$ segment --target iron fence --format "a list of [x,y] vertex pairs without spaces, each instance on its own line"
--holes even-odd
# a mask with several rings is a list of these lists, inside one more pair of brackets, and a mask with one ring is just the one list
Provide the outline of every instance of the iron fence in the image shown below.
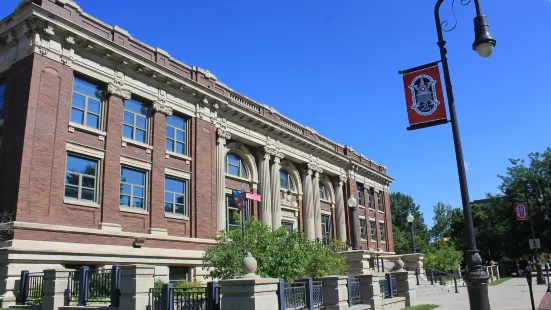
[[111,274],[111,269],[100,269],[96,270],[90,270],[87,281],[88,286],[87,299],[87,303],[99,303],[108,304],[111,300],[112,283]]
[[25,304],[28,305],[41,305],[42,303],[43,290],[44,274],[42,273],[29,273],[28,276],[28,289],[27,296]]
[[172,283],[165,284],[162,289],[156,288],[149,290],[151,310],[220,310],[220,289],[216,282],[209,282],[206,288],[175,288]]
[[298,309],[306,307],[306,283],[302,282],[297,282],[295,283],[289,283],[285,284],[284,291],[284,309]]
[[348,282],[348,287],[347,285],[349,297],[348,298],[349,306],[351,306],[359,303],[361,299],[360,296],[360,287],[359,280],[349,277]]
[[174,288],[172,293],[174,302],[174,310],[207,310],[206,288]]
[[322,282],[314,281],[313,284],[313,307],[318,309],[323,307],[323,289]]
[[[380,290],[380,294],[384,296],[384,298],[390,298],[394,297],[397,293],[396,277],[388,276],[384,279],[379,280]],[[390,282],[389,280],[390,277]]]

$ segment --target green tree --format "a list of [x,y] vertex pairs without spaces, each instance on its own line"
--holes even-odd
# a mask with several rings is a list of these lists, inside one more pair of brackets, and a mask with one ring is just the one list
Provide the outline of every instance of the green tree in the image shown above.
[[443,238],[450,237],[452,222],[453,207],[451,205],[442,203],[443,202],[438,202],[436,206],[433,207],[433,214],[434,212],[433,218],[434,224],[430,231],[430,235],[432,239],[439,239]]
[[425,268],[437,270],[446,272],[459,269],[463,256],[462,252],[455,249],[455,246],[452,241],[448,241],[440,244],[433,244],[428,251],[425,256],[424,260],[424,264]]
[[[318,277],[333,274],[345,274],[347,270],[346,258],[340,252],[347,246],[338,241],[334,241],[326,247],[319,243],[308,241],[300,230],[289,231],[284,228],[273,231],[264,223],[253,218],[247,223],[245,231],[246,237],[246,251],[251,253],[257,261],[258,265],[257,274],[263,277],[283,278],[287,281],[293,281],[304,276]],[[242,229],[223,231],[220,236],[216,238],[217,244],[213,247],[207,249],[203,257],[204,266],[213,266],[208,277],[212,278],[225,279],[234,278],[242,275],[241,263],[243,258],[242,237]]]
[[390,194],[394,244],[394,249],[396,253],[401,254],[411,253],[411,240],[410,225],[407,221],[407,216],[410,211],[415,218],[414,223],[414,232],[416,243],[416,251],[420,253],[424,253],[428,244],[429,236],[428,229],[424,221],[423,213],[420,210],[420,206],[415,204],[411,196],[399,192],[395,192]]

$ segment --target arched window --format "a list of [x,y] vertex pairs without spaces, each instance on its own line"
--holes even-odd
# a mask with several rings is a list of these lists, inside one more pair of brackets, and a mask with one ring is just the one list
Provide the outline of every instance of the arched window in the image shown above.
[[238,155],[231,153],[229,153],[226,157],[225,163],[226,167],[226,174],[242,178],[248,178],[248,173],[246,168],[245,163]]
[[319,194],[320,200],[330,201],[329,200],[329,195],[327,189],[323,183],[319,183]]
[[282,169],[281,171],[280,169],[280,188],[283,190],[290,190],[294,192],[296,190],[293,179],[287,171]]

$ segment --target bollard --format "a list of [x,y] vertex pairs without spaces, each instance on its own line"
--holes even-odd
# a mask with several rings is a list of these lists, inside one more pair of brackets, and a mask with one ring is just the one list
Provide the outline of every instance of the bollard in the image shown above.
[[532,310],[535,310],[535,306],[534,302],[532,286],[532,268],[528,265],[525,270],[525,274],[527,281],[529,289],[530,296],[532,308]]
[[459,293],[458,290],[457,279],[454,275],[454,283],[455,289],[455,293]]
[[431,276],[431,285],[434,285],[434,273],[432,269],[430,270]]
[[416,281],[417,283],[415,284],[420,285],[419,280],[419,269],[416,269],[415,271]]
[[516,276],[519,277],[520,277],[520,267],[518,263],[518,259],[516,262]]

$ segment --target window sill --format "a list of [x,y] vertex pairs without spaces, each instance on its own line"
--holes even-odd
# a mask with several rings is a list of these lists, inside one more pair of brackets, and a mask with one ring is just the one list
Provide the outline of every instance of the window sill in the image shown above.
[[131,208],[123,206],[119,206],[119,210],[122,212],[138,214],[148,215],[149,213],[148,211],[141,209],[135,208]]
[[128,144],[146,149],[151,150],[154,148],[152,146],[147,144],[123,137],[122,140],[123,146],[127,146],[125,145]]
[[86,207],[99,209],[100,207],[101,206],[97,203],[93,202],[89,202],[72,199],[70,199],[64,198],[63,203],[66,204],[80,206]]
[[376,210],[372,208],[368,208],[369,211],[375,212]]
[[367,241],[367,239],[361,238],[361,241]]
[[168,213],[165,213],[164,216],[166,218],[176,219],[183,220],[188,220],[189,222],[189,218],[188,216],[180,215],[176,215]]
[[358,208],[363,209],[365,209],[365,206],[359,205],[358,204]]
[[187,161],[191,161],[192,159],[191,157],[181,154],[170,151],[166,151],[167,158],[173,157],[175,158],[182,159]]
[[227,174],[225,176],[231,179],[232,179],[244,182],[245,183],[250,183],[251,181],[251,180],[235,176]]
[[384,214],[386,212],[379,210],[378,211],[379,213]]
[[386,244],[386,241],[382,241],[379,243]]
[[79,130],[79,131],[83,131],[89,133],[94,134],[98,136],[103,136],[104,138],[107,134],[106,132],[93,128],[82,125],[77,123],[69,122],[69,131],[71,131],[71,128],[75,128]]

